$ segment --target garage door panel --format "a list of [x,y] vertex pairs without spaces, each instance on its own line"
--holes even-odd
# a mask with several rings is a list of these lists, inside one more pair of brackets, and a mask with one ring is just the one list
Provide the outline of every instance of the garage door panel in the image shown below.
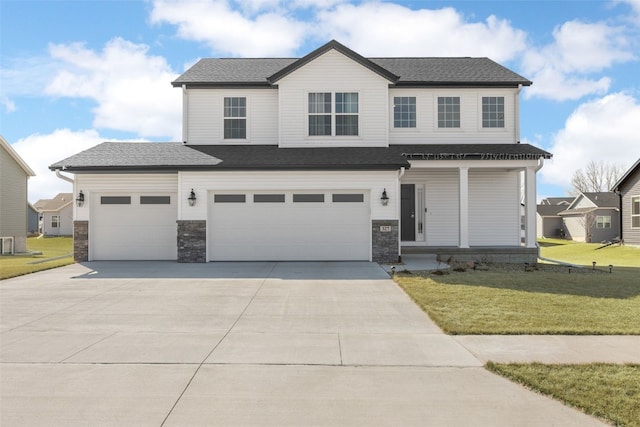
[[97,195],[92,201],[92,208],[90,247],[91,259],[96,260],[175,260],[177,256],[177,228],[176,223],[177,215],[176,194],[169,194],[170,203],[140,204],[140,194],[132,194],[130,198],[131,204],[101,204],[101,195]]
[[292,192],[286,192],[286,203],[252,203],[253,198],[252,193],[246,192],[246,203],[211,203],[211,210],[209,241],[210,259],[215,260],[368,260],[370,256],[370,216],[368,202],[344,203],[332,203],[330,191],[325,196],[325,202],[293,203]]

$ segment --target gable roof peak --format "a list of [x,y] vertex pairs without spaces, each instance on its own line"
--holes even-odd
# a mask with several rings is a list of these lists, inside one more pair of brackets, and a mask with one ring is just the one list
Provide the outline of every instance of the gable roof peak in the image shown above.
[[400,78],[387,69],[366,58],[337,41],[333,39],[306,55],[268,77],[269,83],[273,84],[282,78],[316,59],[331,50],[335,50],[346,56],[354,61],[394,83]]

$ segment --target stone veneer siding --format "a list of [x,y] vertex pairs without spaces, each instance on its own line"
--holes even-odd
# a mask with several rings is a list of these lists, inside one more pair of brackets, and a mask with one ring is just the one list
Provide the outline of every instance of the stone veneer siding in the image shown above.
[[[375,262],[383,262],[394,263],[399,261],[399,224],[398,220],[372,220],[372,260]],[[390,227],[390,231],[381,231],[381,227]]]
[[84,262],[88,261],[89,225],[89,221],[83,220],[85,221],[73,221],[73,254],[75,262]]
[[178,262],[183,263],[206,263],[206,220],[177,220],[177,238]]

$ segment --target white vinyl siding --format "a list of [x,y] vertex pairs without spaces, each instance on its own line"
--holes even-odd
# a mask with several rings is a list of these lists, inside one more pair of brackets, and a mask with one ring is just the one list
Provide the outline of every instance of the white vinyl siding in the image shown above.
[[278,90],[270,88],[263,89],[190,89],[186,90],[185,115],[185,136],[189,144],[238,144],[238,139],[224,139],[224,98],[235,98],[242,97],[246,98],[246,141],[240,143],[263,144],[277,144],[278,138]]
[[520,215],[518,175],[518,171],[487,171],[470,169],[469,174],[469,246],[518,246],[520,242]]
[[[387,146],[389,103],[388,105],[388,80],[334,50],[330,50],[277,82],[280,114],[279,120],[280,146],[285,147],[326,146]],[[308,93],[358,93],[358,136],[309,136],[308,125]]]
[[207,208],[206,203],[200,203],[200,198],[209,192],[228,192],[253,190],[271,194],[287,191],[311,192],[311,190],[319,190],[323,191],[356,189],[369,191],[371,195],[371,218],[381,220],[398,218],[393,201],[387,206],[383,206],[380,201],[381,194],[385,187],[389,198],[393,200],[398,196],[396,192],[397,180],[397,171],[231,171],[227,172],[180,172],[180,188],[185,195],[193,188],[198,197],[198,203],[193,207],[183,207],[181,219],[188,220],[207,219]]
[[[406,97],[411,96],[416,98],[416,128],[398,128],[393,126],[395,121],[392,107],[388,116],[389,128],[389,144],[449,144],[472,143],[476,144],[489,143],[515,143],[519,140],[516,111],[517,89],[462,89],[406,88],[390,88],[388,104],[393,107],[394,97]],[[482,128],[482,96],[495,96],[504,97],[505,119],[503,128]],[[460,97],[460,127],[448,128],[438,128],[438,97]]]
[[[94,207],[91,197],[92,193],[111,193],[108,195],[128,195],[135,193],[145,196],[163,196],[168,193],[176,193],[178,189],[178,174],[76,174],[75,195],[81,188],[85,195],[85,205],[81,208],[76,208],[75,220],[89,220],[91,211]],[[190,189],[185,192],[185,198],[184,203],[187,203],[186,198],[189,193]]]
[[419,212],[416,205],[416,230],[419,230],[419,222],[423,220],[424,228],[424,243],[428,246],[458,246],[459,238],[459,173],[457,169],[438,169],[434,170],[416,169],[409,169],[401,181],[405,183],[413,183],[417,186],[424,186],[425,192],[425,206],[426,212]]

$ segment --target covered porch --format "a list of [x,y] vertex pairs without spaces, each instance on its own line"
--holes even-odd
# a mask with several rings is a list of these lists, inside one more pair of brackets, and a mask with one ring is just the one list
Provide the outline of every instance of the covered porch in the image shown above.
[[536,225],[536,173],[542,166],[543,159],[538,156],[504,156],[500,158],[479,155],[471,159],[421,157],[418,152],[406,155],[411,166],[401,177],[399,185],[400,203],[400,254],[436,254],[443,260],[521,263],[537,261]]

